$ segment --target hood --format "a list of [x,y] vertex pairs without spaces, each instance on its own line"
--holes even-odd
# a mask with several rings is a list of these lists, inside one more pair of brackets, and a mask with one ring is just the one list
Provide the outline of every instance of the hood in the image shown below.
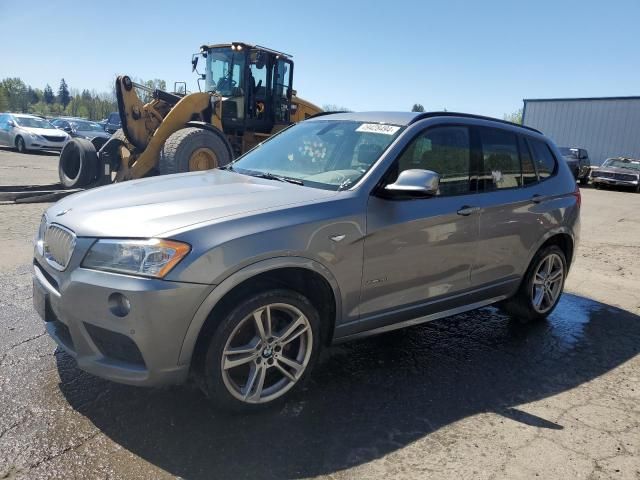
[[76,130],[74,133],[81,136],[89,138],[94,138],[98,137],[103,138],[110,138],[111,136],[112,135],[105,131],[87,130]]
[[47,210],[49,221],[63,225],[75,232],[77,236],[146,238],[156,236],[204,222],[216,221],[225,217],[246,215],[273,209],[316,201],[336,195],[337,192],[296,185],[284,182],[257,178],[221,170],[162,176],[125,182],[89,190],[63,199]]
[[32,134],[63,137],[68,137],[67,133],[56,128],[49,129],[45,128],[37,128],[20,126],[19,128],[27,132]]
[[630,168],[619,167],[611,166],[604,167],[598,167],[594,169],[594,172],[614,173],[618,173],[631,174],[640,175],[640,171]]

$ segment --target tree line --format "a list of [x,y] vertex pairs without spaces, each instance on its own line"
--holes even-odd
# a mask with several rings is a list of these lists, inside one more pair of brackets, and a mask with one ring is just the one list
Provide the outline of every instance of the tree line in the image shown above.
[[[48,83],[43,89],[31,87],[18,77],[13,78],[5,78],[0,81],[0,112],[27,113],[48,116],[69,116],[86,118],[90,120],[100,120],[106,118],[110,113],[118,110],[115,93],[115,80],[113,90],[106,92],[98,92],[94,90],[70,88],[63,77],[56,92]],[[138,83],[154,88],[166,89],[166,81],[158,79],[151,80],[133,79]],[[149,101],[151,97],[148,92],[140,91],[139,93],[143,102]]]

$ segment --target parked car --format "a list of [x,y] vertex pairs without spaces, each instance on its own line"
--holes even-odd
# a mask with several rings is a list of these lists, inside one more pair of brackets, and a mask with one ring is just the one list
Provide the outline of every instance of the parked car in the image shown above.
[[57,129],[42,117],[33,115],[23,114],[4,113],[0,115],[0,145],[4,145],[14,147],[21,153],[25,153],[29,150],[61,150],[64,145],[69,138],[68,134]]
[[576,180],[579,180],[581,185],[587,185],[590,177],[591,165],[587,150],[582,148],[564,147],[560,147],[559,149],[563,157],[569,166]]
[[640,192],[640,160],[636,160],[620,157],[618,158],[609,158],[599,167],[592,170],[591,175],[592,182],[596,189],[604,186],[626,187],[634,189],[636,192]]
[[52,125],[70,134],[72,137],[83,138],[94,142],[97,150],[112,136],[108,133],[97,123],[83,119],[69,118],[57,118],[52,120],[51,121]]
[[118,112],[110,113],[104,126],[105,131],[111,134],[115,133],[118,129],[122,128],[120,116]]
[[556,146],[536,130],[502,121],[462,113],[343,113],[315,117],[288,128],[230,164],[219,169],[124,182],[67,197],[45,211],[37,236],[34,257],[34,303],[53,339],[87,371],[112,380],[135,385],[163,385],[184,382],[190,373],[199,377],[206,392],[218,404],[238,411],[258,408],[286,398],[309,375],[321,349],[328,344],[395,329],[494,304],[523,321],[543,320],[557,305],[579,238],[580,190]]

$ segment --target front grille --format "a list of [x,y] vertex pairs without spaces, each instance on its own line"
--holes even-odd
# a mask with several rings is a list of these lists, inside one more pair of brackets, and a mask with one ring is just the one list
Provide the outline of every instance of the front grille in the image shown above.
[[83,323],[91,338],[100,351],[105,357],[144,367],[145,365],[141,352],[133,340],[125,335],[87,323]]
[[616,173],[615,175],[615,179],[629,181],[633,181],[638,179],[638,177],[637,176],[632,174]]
[[50,265],[59,270],[64,270],[67,266],[72,255],[76,241],[75,235],[69,230],[56,224],[48,226],[45,232],[43,245],[45,258]]
[[60,142],[64,141],[65,137],[63,136],[59,136],[41,135],[47,140],[53,142]]

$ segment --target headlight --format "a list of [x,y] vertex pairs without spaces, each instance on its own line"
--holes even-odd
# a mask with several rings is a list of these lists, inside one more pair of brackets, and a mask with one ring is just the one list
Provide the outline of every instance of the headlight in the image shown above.
[[162,278],[189,253],[191,247],[185,243],[160,239],[136,240],[102,239],[94,243],[82,262],[82,267],[98,270],[135,275]]

